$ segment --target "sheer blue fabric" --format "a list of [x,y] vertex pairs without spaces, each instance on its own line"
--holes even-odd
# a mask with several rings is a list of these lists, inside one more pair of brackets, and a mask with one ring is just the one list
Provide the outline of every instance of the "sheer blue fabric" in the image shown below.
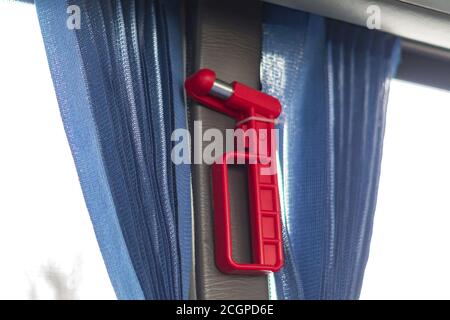
[[[35,2],[62,117],[77,169],[86,202],[105,263],[118,299],[173,299],[188,298],[191,264],[191,222],[190,171],[188,165],[174,165],[170,158],[172,130],[186,127],[186,115],[182,89],[183,71],[180,8],[178,1],[166,0],[157,1],[131,0],[78,0],[74,1],[36,0]],[[80,8],[80,29],[68,28],[67,21],[74,12],[67,9],[71,4]]]
[[282,167],[282,185],[284,204],[284,228],[283,233],[287,265],[276,276],[278,297],[282,299],[354,299],[359,297],[364,271],[368,256],[379,178],[389,81],[394,74],[399,61],[399,40],[388,34],[290,9],[266,4],[264,16],[263,57],[261,67],[262,90],[279,98],[282,102],[284,123],[280,125],[280,155]]

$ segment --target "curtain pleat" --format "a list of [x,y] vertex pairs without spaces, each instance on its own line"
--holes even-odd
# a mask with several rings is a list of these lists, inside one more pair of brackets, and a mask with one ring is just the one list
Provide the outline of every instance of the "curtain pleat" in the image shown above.
[[398,39],[388,34],[290,9],[266,4],[265,13],[261,77],[263,90],[279,98],[283,106],[282,124],[280,124],[280,157],[282,165],[283,231],[286,259],[285,267],[276,276],[278,297],[284,299],[354,299],[359,297],[364,271],[368,256],[379,179],[389,82],[393,76],[399,61],[400,48]]
[[[181,21],[178,1],[166,0],[157,1],[133,0],[87,0],[71,1],[35,0],[51,71],[64,125],[74,158],[84,195],[108,272],[118,297],[125,299],[188,299],[191,259],[191,220],[190,171],[188,165],[175,165],[171,162],[170,153],[172,147],[171,134],[174,129],[186,127],[186,113],[183,99],[182,82],[183,76]],[[66,22],[72,12],[66,12],[70,4],[80,8],[80,29],[69,29]]]

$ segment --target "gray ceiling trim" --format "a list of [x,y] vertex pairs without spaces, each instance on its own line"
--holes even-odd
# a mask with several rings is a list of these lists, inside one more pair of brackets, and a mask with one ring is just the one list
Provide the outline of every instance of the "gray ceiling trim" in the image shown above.
[[450,1],[446,0],[399,0],[406,3],[407,3],[424,7],[430,9],[443,12],[449,14],[450,14]]
[[309,12],[359,25],[366,26],[368,16],[367,9],[370,5],[379,5],[381,12],[381,30],[408,39],[443,48],[450,50],[450,15],[430,9],[396,0],[382,0],[376,1],[360,0],[270,0],[265,1]]

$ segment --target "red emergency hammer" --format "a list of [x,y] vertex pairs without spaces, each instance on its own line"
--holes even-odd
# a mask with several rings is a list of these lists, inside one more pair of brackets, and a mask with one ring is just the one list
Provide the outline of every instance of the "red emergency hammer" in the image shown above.
[[[275,157],[273,153],[275,149],[275,140],[272,135],[275,119],[281,114],[281,105],[277,99],[264,93],[237,82],[229,84],[217,79],[214,71],[207,69],[201,69],[185,81],[185,87],[188,95],[196,101],[218,112],[228,115],[237,121],[236,128],[244,130],[255,129],[258,141],[266,144],[264,153],[260,152],[260,148],[249,150],[247,138],[243,144],[248,148],[243,152],[225,152],[212,166],[214,206],[215,246],[216,265],[223,273],[259,275],[279,271],[283,264],[283,250],[282,246],[280,205],[276,170],[268,174],[264,169],[269,167],[276,168]],[[250,216],[252,239],[253,263],[239,263],[233,260],[230,215],[230,207],[227,164],[232,160],[245,159],[248,166],[250,205]]]

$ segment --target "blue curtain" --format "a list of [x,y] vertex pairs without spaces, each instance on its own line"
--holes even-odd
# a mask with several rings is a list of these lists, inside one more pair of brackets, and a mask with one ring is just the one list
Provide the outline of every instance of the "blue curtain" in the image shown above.
[[[174,166],[170,158],[172,130],[186,127],[186,114],[182,90],[183,72],[180,8],[178,1],[166,0],[155,1],[135,0],[36,0],[35,2],[62,117],[77,169],[83,192],[103,257],[118,299],[173,299],[188,298],[191,263],[191,220],[190,171],[187,165]],[[76,12],[67,8],[71,5],[79,6],[80,28],[69,28],[67,22]]]
[[364,271],[368,256],[379,179],[389,82],[394,74],[399,61],[399,41],[393,36],[380,32],[298,11],[266,4],[264,16],[263,57],[261,67],[261,77],[263,90],[279,98],[284,108],[283,119],[284,123],[280,125],[280,155],[282,166],[282,183],[284,214],[284,228],[283,233],[287,265],[276,276],[278,297],[282,299],[354,299],[359,297]]

